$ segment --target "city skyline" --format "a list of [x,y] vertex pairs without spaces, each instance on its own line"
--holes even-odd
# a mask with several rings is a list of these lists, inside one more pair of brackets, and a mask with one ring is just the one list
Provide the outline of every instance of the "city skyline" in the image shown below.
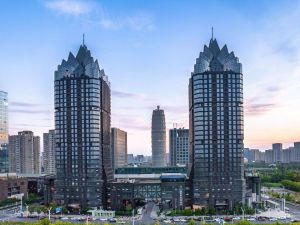
[[[199,48],[210,39],[210,26],[215,26],[215,35],[222,46],[226,42],[229,48],[236,51],[244,65],[245,83],[245,147],[265,149],[269,149],[272,143],[281,142],[286,146],[299,140],[300,127],[295,125],[300,123],[300,118],[296,116],[300,106],[296,101],[299,97],[298,88],[300,58],[299,41],[300,28],[285,26],[300,18],[300,3],[291,10],[292,1],[278,1],[274,4],[268,0],[253,4],[249,0],[240,5],[229,1],[226,6],[219,1],[208,3],[192,1],[188,4],[181,2],[169,5],[170,1],[156,3],[161,7],[160,11],[150,3],[134,1],[129,8],[125,1],[119,4],[102,1],[84,1],[56,0],[54,1],[31,1],[27,3],[14,4],[4,3],[0,10],[1,16],[10,20],[2,19],[0,23],[5,34],[0,45],[2,49],[0,58],[3,63],[0,75],[0,90],[8,92],[9,104],[9,118],[10,136],[21,130],[31,130],[39,136],[54,128],[53,85],[52,77],[54,68],[69,51],[75,52],[81,42],[82,33],[86,33],[86,43],[106,70],[112,84],[112,125],[128,132],[128,152],[138,154],[142,152],[147,154],[151,153],[151,118],[152,108],[159,104],[165,109],[167,130],[173,127],[173,123],[177,123],[182,127],[188,128],[188,97],[187,87],[194,60],[198,55]],[[220,14],[210,20],[206,19],[208,11],[180,20],[174,18],[196,10],[202,5],[211,10],[216,10]],[[166,18],[163,14],[163,10],[169,10],[175,13]],[[225,15],[229,17],[225,27],[220,19]],[[14,6],[13,17],[8,14]]]

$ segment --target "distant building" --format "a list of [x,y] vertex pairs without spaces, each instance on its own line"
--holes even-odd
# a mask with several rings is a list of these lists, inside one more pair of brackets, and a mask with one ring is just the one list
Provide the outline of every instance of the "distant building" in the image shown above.
[[0,91],[0,145],[6,143],[8,143],[8,95],[6,92]]
[[170,154],[168,151],[165,155],[165,159],[167,166],[170,166]]
[[266,154],[258,149],[252,149],[254,158],[254,162],[260,162],[264,161],[264,156],[265,158],[264,154]]
[[175,128],[169,130],[169,148],[170,164],[171,166],[184,165],[188,165],[189,161],[189,130],[187,129],[181,128],[179,129]]
[[135,160],[134,159],[134,155],[132,154],[127,154],[127,163],[130,164],[134,164]]
[[267,150],[265,152],[265,162],[269,164],[275,163],[274,162],[274,157],[273,150],[271,149]]
[[44,149],[43,156],[43,161],[44,173],[47,174],[56,174],[55,153],[55,130],[49,130],[49,132],[43,134],[43,145]]
[[282,157],[282,163],[289,163],[293,161],[292,159],[293,151],[294,153],[294,148],[292,147],[285,149],[282,150],[281,159]]
[[248,161],[248,163],[250,163],[254,161],[254,151],[253,153],[252,149],[246,148],[244,148],[244,156]]
[[135,158],[135,162],[138,163],[144,163],[146,160],[144,155],[137,155]]
[[123,167],[127,165],[127,132],[117,128],[111,128],[111,139],[112,159],[112,164],[114,169],[121,167]]
[[34,172],[35,174],[39,174],[41,173],[40,158],[40,137],[38,136],[34,136],[33,139],[33,148],[34,154],[33,152],[34,158]]
[[243,152],[244,147],[243,143],[244,137],[243,120],[243,82],[242,65],[233,52],[229,52],[226,45],[220,50],[217,40],[212,37],[208,46],[205,45],[203,50],[197,59],[189,83],[189,117],[191,166],[191,175],[193,191],[193,204],[202,207],[208,207],[228,209],[232,209],[237,204],[243,204],[245,199],[245,190],[244,167],[243,161],[244,157]]
[[294,145],[293,154],[292,161],[296,162],[300,162],[300,142],[295,142]]
[[152,125],[151,129],[152,139],[152,163],[153,167],[161,167],[166,166],[165,156],[166,150],[166,126],[164,110],[160,109],[159,105],[158,107],[157,105],[157,109],[153,110],[152,119]]
[[9,168],[8,153],[8,144],[2,144],[0,147],[0,173],[7,173],[9,172]]
[[34,133],[31,131],[22,131],[17,133],[19,135],[13,135],[9,136],[9,143],[8,147],[9,157],[9,171],[13,173],[40,174],[40,162],[39,164],[40,156],[40,139],[38,136],[34,136]]
[[282,160],[282,143],[274,143],[273,145],[272,143],[273,156],[274,162],[281,162]]

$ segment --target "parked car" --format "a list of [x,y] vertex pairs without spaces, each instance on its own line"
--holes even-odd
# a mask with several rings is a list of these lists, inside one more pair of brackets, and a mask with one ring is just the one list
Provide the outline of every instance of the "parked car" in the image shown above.
[[224,217],[224,221],[227,222],[233,221],[232,220],[232,218],[230,217]]
[[241,220],[241,218],[239,217],[233,217],[232,220],[235,221]]
[[112,218],[111,217],[108,221],[111,223],[116,223],[117,222],[116,219]]
[[268,220],[272,221],[277,221],[278,219],[273,217]]
[[248,220],[246,221],[256,221],[256,219],[252,217],[250,217],[246,219]]

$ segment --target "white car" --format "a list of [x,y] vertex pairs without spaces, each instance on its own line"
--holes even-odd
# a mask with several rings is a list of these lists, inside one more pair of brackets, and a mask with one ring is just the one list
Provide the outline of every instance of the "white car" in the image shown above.
[[256,219],[252,217],[251,217],[246,220],[248,221],[256,221]]
[[170,220],[166,219],[168,220],[163,220],[164,223],[171,223],[171,220]]
[[277,218],[271,218],[268,220],[273,221],[277,221]]
[[279,220],[286,220],[288,218],[284,217],[279,217]]
[[70,218],[66,217],[62,217],[61,220],[68,220]]
[[221,221],[220,218],[215,218],[214,221],[219,223]]
[[241,220],[241,218],[239,217],[233,217],[232,220],[235,221]]

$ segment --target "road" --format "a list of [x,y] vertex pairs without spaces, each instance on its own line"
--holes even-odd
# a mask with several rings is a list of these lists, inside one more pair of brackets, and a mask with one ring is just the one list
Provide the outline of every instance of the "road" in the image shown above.
[[[300,205],[295,204],[287,202],[286,203],[285,205],[287,205],[285,206],[289,208],[289,212],[288,213],[292,215],[294,218],[295,219],[300,220]],[[281,200],[272,198],[271,200],[272,200],[280,204],[283,202]]]

